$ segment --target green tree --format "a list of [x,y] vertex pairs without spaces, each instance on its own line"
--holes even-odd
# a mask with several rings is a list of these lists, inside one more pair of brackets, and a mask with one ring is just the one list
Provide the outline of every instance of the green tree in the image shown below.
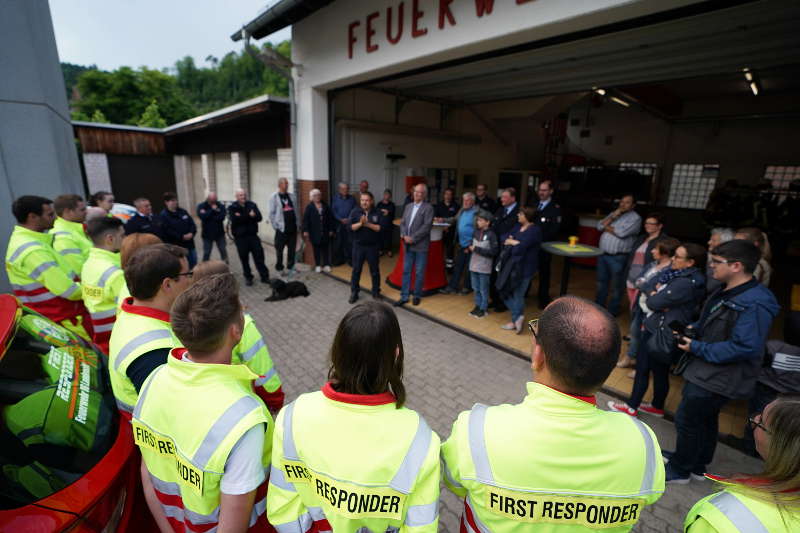
[[108,123],[109,121],[100,109],[96,109],[92,115],[90,119],[91,122],[100,123]]
[[168,125],[160,113],[158,104],[156,99],[153,99],[143,113],[138,122],[138,126],[145,127],[160,128],[164,128]]

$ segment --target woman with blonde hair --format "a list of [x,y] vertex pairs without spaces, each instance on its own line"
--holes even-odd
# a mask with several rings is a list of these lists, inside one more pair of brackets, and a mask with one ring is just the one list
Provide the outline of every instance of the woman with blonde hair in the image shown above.
[[729,478],[707,475],[705,476],[719,483],[724,489],[697,502],[687,515],[684,525],[685,533],[720,533],[735,532],[758,533],[786,533],[800,531],[800,395],[788,395],[779,397],[767,406],[762,413],[750,419],[757,451],[765,461],[763,472],[753,475],[739,475]]

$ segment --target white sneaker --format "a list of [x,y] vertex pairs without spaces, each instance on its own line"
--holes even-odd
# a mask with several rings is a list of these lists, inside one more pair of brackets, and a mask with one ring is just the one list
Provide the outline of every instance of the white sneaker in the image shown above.
[[315,268],[315,272],[318,273],[319,273],[323,270],[322,269],[320,266],[316,266]]
[[323,268],[324,272],[329,273],[331,272],[331,267],[329,266],[324,266]]

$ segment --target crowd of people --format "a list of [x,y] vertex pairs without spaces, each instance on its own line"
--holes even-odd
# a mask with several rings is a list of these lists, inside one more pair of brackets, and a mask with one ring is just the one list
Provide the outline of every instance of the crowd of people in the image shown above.
[[[17,197],[11,208],[17,222],[8,244],[5,268],[17,298],[25,305],[96,344],[108,357],[109,377],[117,405],[142,453],[142,481],[148,506],[161,530],[279,531],[437,531],[440,480],[463,501],[461,532],[519,531],[533,524],[550,531],[606,528],[627,531],[640,520],[642,509],[658,500],[668,483],[684,483],[704,474],[714,455],[719,411],[729,399],[748,398],[760,407],[749,420],[754,449],[766,462],[761,474],[713,478],[722,490],[698,502],[686,516],[685,531],[793,531],[800,528],[800,399],[787,394],[798,381],[800,354],[782,344],[764,348],[778,305],[768,287],[768,240],[753,228],[713,230],[709,249],[668,237],[659,213],[644,216],[645,234],[639,237],[633,196],[600,222],[603,278],[599,273],[596,303],[569,295],[546,303],[540,317],[529,322],[533,376],[521,404],[489,407],[479,404],[459,416],[444,444],[417,412],[405,407],[403,336],[393,308],[377,300],[356,305],[344,316],[330,345],[329,382],[285,405],[282,384],[261,331],[245,310],[217,233],[205,231],[207,220],[219,225],[229,218],[248,286],[253,282],[247,259],[252,254],[263,281],[269,279],[257,233],[261,212],[240,190],[226,209],[212,195],[197,208],[203,224],[204,260],[216,242],[223,260],[192,265],[194,221],[169,193],[161,217],[154,217],[148,201],[137,201],[137,214],[124,225],[97,201],[102,216],[87,217],[86,203],[77,195]],[[552,208],[552,183],[539,184],[539,207],[519,207],[514,189],[505,189],[493,215],[485,194],[464,194],[462,207],[437,212],[426,200],[427,186],[418,183],[403,210],[400,233],[405,255],[400,306],[412,297],[419,304],[432,223],[437,219],[453,224],[454,272],[475,291],[474,317],[486,314],[493,287],[512,313],[504,329],[523,330],[524,298],[540,263],[540,244],[561,218]],[[338,239],[346,238],[354,272],[368,262],[375,296],[380,292],[378,265],[392,196],[377,205],[364,183],[357,204],[340,220],[347,189],[340,186],[339,205],[329,209],[315,190],[301,220],[295,214],[295,201],[284,180],[269,201],[269,220],[291,251],[299,231],[313,243],[318,266],[324,267],[332,246],[346,259]],[[596,409],[596,394],[620,360],[622,337],[615,319],[626,279],[634,313],[642,313],[629,332],[636,339],[634,388],[627,404],[610,403],[610,411]],[[686,379],[676,418],[676,450],[662,451],[655,433],[636,417],[639,411],[662,416],[670,370]],[[650,405],[641,402],[652,372],[655,396]],[[709,295],[707,272],[718,285]],[[353,285],[350,302],[358,300],[358,285]]]

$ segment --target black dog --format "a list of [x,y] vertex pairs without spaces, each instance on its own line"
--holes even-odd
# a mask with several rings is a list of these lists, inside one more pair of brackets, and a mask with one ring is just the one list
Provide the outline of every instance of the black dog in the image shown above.
[[272,293],[265,301],[279,301],[301,296],[306,297],[310,295],[309,291],[304,283],[297,281],[292,281],[287,283],[279,279],[273,279],[269,282],[273,290]]

